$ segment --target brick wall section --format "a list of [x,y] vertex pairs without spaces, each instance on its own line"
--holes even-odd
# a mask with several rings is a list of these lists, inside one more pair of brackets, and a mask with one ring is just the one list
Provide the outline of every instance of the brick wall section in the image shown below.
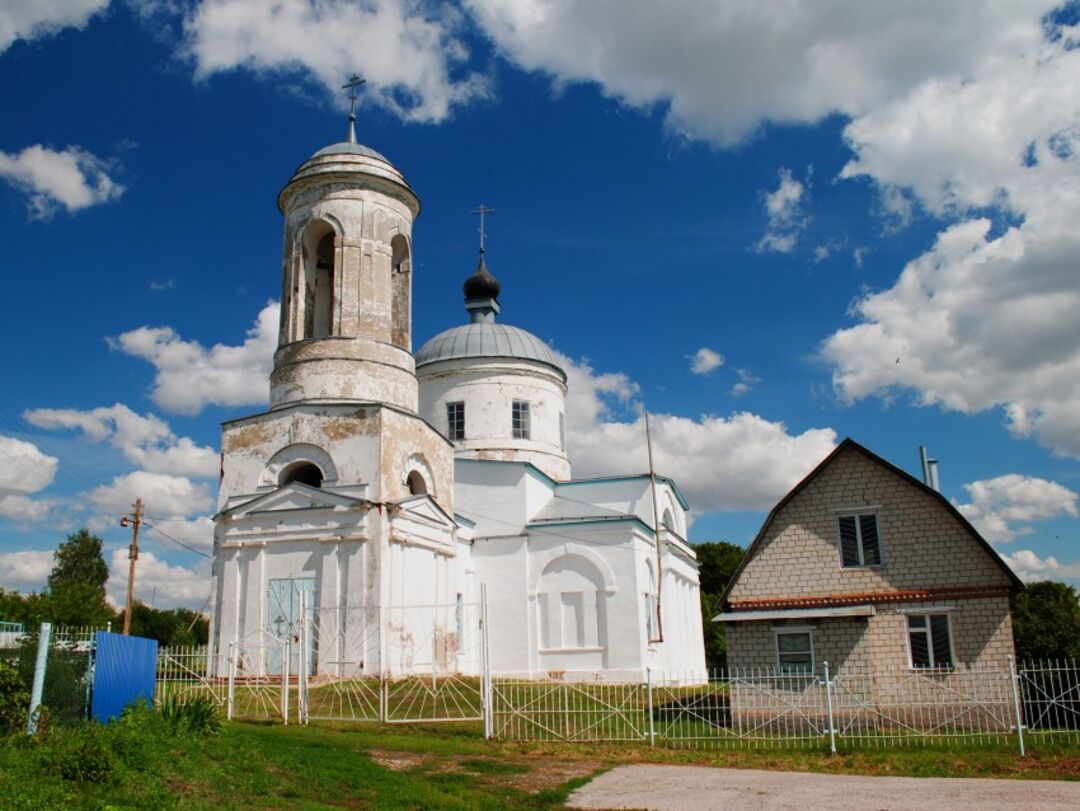
[[[1010,587],[1011,581],[989,554],[936,498],[851,447],[841,452],[780,510],[769,526],[754,558],[748,562],[728,598],[732,602],[754,599],[867,592],[880,593],[909,589],[958,587]],[[843,569],[839,560],[837,512],[848,508],[876,505],[883,563],[880,567]]]
[[[908,669],[907,615],[896,606],[878,606],[876,615],[864,618],[827,618],[797,621],[762,621],[727,623],[725,627],[729,667],[735,670],[776,667],[775,630],[787,626],[808,626],[814,629],[815,673],[822,674],[823,662],[828,661],[833,673],[854,669],[865,670],[872,668],[877,673]],[[949,602],[954,662],[960,668],[987,667],[1006,668],[1008,655],[1013,655],[1013,638],[1008,598],[984,598]],[[915,603],[902,606],[906,610],[941,607],[934,603]]]

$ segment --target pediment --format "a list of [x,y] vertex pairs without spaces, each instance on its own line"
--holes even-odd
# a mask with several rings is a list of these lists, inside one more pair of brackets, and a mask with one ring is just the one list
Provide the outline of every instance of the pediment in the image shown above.
[[431,525],[442,527],[449,531],[457,527],[457,522],[441,508],[430,496],[425,494],[411,497],[395,502],[400,515]]
[[262,494],[222,512],[222,516],[232,518],[277,512],[291,512],[301,510],[345,510],[368,509],[372,505],[369,501],[302,484],[298,482],[293,482],[268,493]]

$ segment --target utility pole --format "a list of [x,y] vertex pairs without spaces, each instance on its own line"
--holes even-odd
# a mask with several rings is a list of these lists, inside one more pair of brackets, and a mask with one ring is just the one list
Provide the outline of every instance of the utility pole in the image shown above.
[[[134,590],[134,583],[136,563],[138,556],[138,535],[142,521],[143,501],[138,497],[135,503],[132,523],[133,531],[132,543],[129,548],[129,575],[127,589],[127,596],[122,635],[129,635],[130,629]],[[128,526],[128,515],[121,518],[121,526]]]

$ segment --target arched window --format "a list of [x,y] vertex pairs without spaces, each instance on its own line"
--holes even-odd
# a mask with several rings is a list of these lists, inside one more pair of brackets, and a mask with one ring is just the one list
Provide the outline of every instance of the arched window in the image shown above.
[[316,488],[320,488],[324,479],[322,470],[316,465],[308,461],[301,460],[293,463],[283,468],[279,476],[279,487],[295,482]]
[[307,226],[303,240],[304,269],[303,320],[303,338],[325,337],[333,334],[334,294],[336,268],[335,233],[331,225],[323,220],[315,220]]
[[408,241],[403,235],[397,234],[391,240],[392,257],[391,262],[391,340],[394,345],[411,352],[411,325],[410,321],[411,305],[411,258]]
[[406,484],[411,495],[422,495],[428,492],[426,481],[419,471],[413,470],[407,475]]
[[677,532],[673,515],[671,510],[666,508],[663,513],[662,522],[662,526],[668,530],[673,532]]

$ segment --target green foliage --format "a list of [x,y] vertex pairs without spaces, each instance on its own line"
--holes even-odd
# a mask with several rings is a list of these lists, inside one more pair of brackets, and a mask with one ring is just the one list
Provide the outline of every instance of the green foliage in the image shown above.
[[54,734],[50,736],[49,759],[51,766],[65,780],[78,782],[99,783],[111,782],[116,770],[115,757],[100,731],[90,724],[83,724],[60,735]]
[[113,613],[105,599],[105,586],[109,573],[102,552],[102,540],[84,528],[66,538],[54,554],[54,565],[48,579],[48,591],[47,612],[50,619],[59,625],[78,626],[103,626],[113,618]]
[[207,643],[209,627],[207,618],[203,615],[186,608],[179,608],[168,610],[157,609],[136,600],[132,612],[131,634],[133,635],[157,640],[160,646],[169,647],[184,645],[199,645]]
[[723,626],[711,621],[717,612],[721,595],[746,552],[745,548],[726,542],[721,541],[696,544],[694,548],[700,564],[701,604],[705,642],[706,665],[711,669],[727,667],[726,646]]
[[1080,659],[1080,602],[1076,588],[1060,582],[1045,581],[1029,584],[1025,590],[1014,595],[1012,599],[1013,630],[1017,656],[1020,661],[1052,659]]
[[0,735],[25,729],[30,696],[30,692],[19,671],[17,659],[6,657],[0,660]]
[[161,718],[174,734],[212,735],[220,732],[221,722],[217,706],[213,700],[206,696],[194,696],[184,699],[176,695],[171,695],[163,702],[160,710]]

